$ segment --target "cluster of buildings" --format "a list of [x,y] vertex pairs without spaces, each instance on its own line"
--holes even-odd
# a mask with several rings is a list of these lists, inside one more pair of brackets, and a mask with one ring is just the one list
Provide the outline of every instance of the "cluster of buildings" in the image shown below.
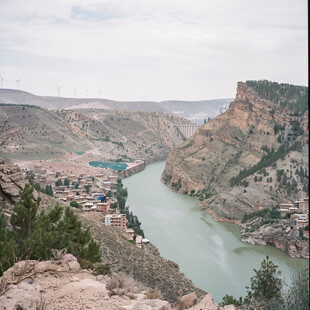
[[[78,203],[81,207],[81,211],[86,212],[100,212],[104,214],[104,224],[107,226],[114,227],[122,230],[126,235],[128,240],[135,240],[137,247],[141,248],[143,243],[149,243],[149,240],[146,239],[139,235],[136,235],[133,229],[127,227],[127,222],[126,215],[120,213],[117,201],[114,197],[116,190],[112,189],[112,185],[117,183],[118,176],[112,175],[108,176],[104,174],[98,174],[94,176],[81,174],[77,175],[67,175],[61,172],[49,173],[38,163],[34,168],[35,179],[34,182],[39,183],[41,188],[43,188],[47,185],[51,186],[53,191],[54,197],[69,204],[74,201]],[[111,194],[109,198],[107,195],[108,191]],[[56,181],[62,185],[57,186]]]
[[288,204],[282,203],[278,205],[279,207],[279,211],[281,212],[281,216],[284,216],[289,213],[290,215],[291,213],[290,218],[295,220],[296,229],[303,228],[309,225],[309,197],[306,198],[301,198],[300,200],[296,201],[292,204]]

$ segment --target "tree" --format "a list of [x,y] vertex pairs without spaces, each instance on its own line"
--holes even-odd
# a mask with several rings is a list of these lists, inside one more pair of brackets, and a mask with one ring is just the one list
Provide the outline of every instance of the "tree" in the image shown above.
[[68,187],[70,183],[68,178],[65,178],[64,181],[64,185]]
[[34,224],[37,213],[40,203],[41,199],[39,196],[36,202],[33,195],[34,188],[30,184],[26,184],[23,191],[19,192],[21,198],[19,202],[14,206],[13,213],[10,219],[11,224],[15,233],[16,233],[18,239],[21,241],[25,238],[30,238],[34,229]]
[[49,195],[49,196],[53,197],[53,191],[51,185],[46,185],[45,188],[45,194]]
[[76,201],[71,201],[70,204],[70,206],[75,208],[82,209],[82,205],[81,205]]
[[286,309],[295,310],[304,310],[309,309],[309,270],[303,270],[293,275],[292,282],[292,284],[287,293],[285,297],[287,305]]
[[242,297],[239,298],[239,300],[236,299],[232,296],[227,294],[223,297],[223,301],[218,304],[223,307],[226,305],[230,305],[232,304],[236,306],[241,306],[242,304]]
[[0,276],[2,276],[3,272],[9,268],[14,262],[14,258],[12,254],[13,252],[13,245],[11,240],[10,239],[9,232],[6,228],[6,221],[5,217],[3,213],[0,213]]
[[20,191],[20,201],[15,205],[10,220],[12,230],[8,229],[5,220],[3,213],[0,213],[0,274],[14,264],[15,258],[22,259],[26,258],[38,260],[45,260],[51,257],[51,249],[61,249],[65,248],[79,259],[86,259],[92,262],[101,262],[101,257],[100,246],[95,242],[91,236],[89,228],[83,229],[82,224],[77,218],[77,216],[70,207],[67,207],[63,217],[63,208],[58,204],[48,212],[42,211],[38,213],[39,206],[41,201],[40,196],[35,202],[33,194],[34,189],[30,184],[26,184],[23,191]]
[[89,192],[91,185],[85,185],[84,187],[87,193],[88,195],[89,193]]
[[33,186],[34,184],[35,175],[33,171],[31,170],[27,170],[26,173],[25,179],[27,180],[29,184]]
[[110,208],[115,209],[117,208],[118,204],[119,203],[115,202],[110,204]]
[[61,179],[58,179],[55,183],[56,187],[64,185],[63,184],[62,182]]
[[283,283],[282,279],[280,278],[281,272],[277,270],[278,266],[277,266],[270,261],[268,256],[265,257],[267,258],[263,260],[261,264],[261,268],[258,270],[254,269],[255,275],[250,279],[251,283],[250,287],[251,291],[248,291],[248,298],[250,299],[252,298],[260,300],[267,300],[274,299],[280,301],[282,298],[281,291]]

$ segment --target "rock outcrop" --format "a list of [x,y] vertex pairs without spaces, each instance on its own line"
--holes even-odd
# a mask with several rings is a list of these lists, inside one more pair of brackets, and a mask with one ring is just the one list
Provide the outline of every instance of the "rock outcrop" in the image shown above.
[[[23,189],[25,185],[26,181],[22,171],[19,166],[15,164],[10,160],[0,156],[0,208],[9,216],[14,206],[19,200],[19,191]],[[37,199],[40,195],[41,199],[40,210],[45,209],[50,209],[56,205],[56,200],[45,194],[34,190],[34,198]],[[62,205],[62,202],[58,202],[58,203]]]
[[[308,169],[308,145],[307,100],[308,88],[262,81],[256,82],[238,83],[237,95],[227,111],[204,125],[189,139],[172,150],[168,156],[165,169],[162,176],[162,181],[177,192],[194,195],[200,198],[202,207],[210,210],[219,217],[234,220],[241,219],[245,212],[249,213],[256,211],[261,207],[269,207],[278,203],[295,200],[307,194],[308,188],[307,178],[301,176],[295,171],[301,168]],[[242,170],[251,171],[237,182],[233,183],[233,177],[237,177]],[[257,164],[262,162],[263,158],[270,158],[269,163],[260,167]],[[278,170],[283,170],[285,182],[278,177]],[[270,89],[266,96],[262,91],[263,87]],[[294,182],[294,189],[290,188]],[[252,171],[253,167],[258,169]]]
[[14,205],[19,199],[19,191],[24,187],[25,183],[23,175],[21,169],[10,161],[0,156],[0,206]]
[[256,229],[251,229],[251,227],[259,226],[260,219],[255,219],[246,226],[242,231],[242,241],[252,244],[263,245],[270,245],[274,246],[287,254],[292,257],[299,258],[304,258],[309,259],[309,232],[305,232],[305,237],[301,238],[298,230],[295,226],[294,220],[280,220],[276,223],[263,225]]
[[147,294],[137,288],[126,288],[131,290],[135,289],[135,293],[115,295],[109,290],[110,276],[106,275],[94,276],[90,270],[81,269],[77,262],[73,261],[74,268],[70,267],[70,262],[54,261],[41,261],[28,260],[19,262],[6,271],[0,279],[0,299],[1,309],[10,310],[20,309],[25,310],[30,310],[43,309],[47,310],[60,309],[67,310],[71,309],[82,310],[86,309],[111,310],[169,310],[176,309],[207,310],[235,310],[233,305],[221,308],[212,300],[212,296],[208,294],[197,303],[197,299],[194,293],[181,297],[177,309],[170,305],[168,301],[160,299],[147,299]]

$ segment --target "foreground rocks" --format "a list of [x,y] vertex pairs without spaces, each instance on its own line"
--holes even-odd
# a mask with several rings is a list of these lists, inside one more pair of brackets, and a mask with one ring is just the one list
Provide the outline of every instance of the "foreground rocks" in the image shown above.
[[299,236],[299,232],[295,226],[294,221],[288,220],[281,220],[277,223],[263,225],[253,231],[249,230],[249,228],[259,224],[258,223],[260,219],[256,219],[249,223],[247,227],[242,230],[242,241],[252,244],[261,245],[272,245],[286,253],[291,257],[300,258],[305,258],[309,259],[309,232],[305,232],[304,240]]
[[77,261],[46,261],[40,262],[32,260],[18,262],[5,272],[0,281],[0,308],[4,310],[30,310],[43,309],[47,310],[60,309],[66,310],[75,309],[136,310],[164,310],[179,309],[206,310],[215,310],[220,309],[231,310],[235,309],[234,306],[227,306],[220,308],[214,302],[210,294],[206,295],[200,302],[193,306],[198,301],[195,293],[188,294],[179,300],[177,308],[171,307],[168,301],[157,299],[147,299],[143,291],[119,296],[115,295],[111,296],[111,292],[107,288],[107,284],[109,280],[109,276],[93,276],[90,270],[81,270]]

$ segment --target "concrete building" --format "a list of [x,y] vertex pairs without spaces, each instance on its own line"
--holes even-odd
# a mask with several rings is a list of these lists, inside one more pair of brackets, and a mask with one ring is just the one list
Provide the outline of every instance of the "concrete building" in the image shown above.
[[126,229],[126,233],[128,236],[128,240],[133,240],[135,233],[133,229],[132,228],[128,228]]
[[124,214],[110,214],[105,216],[105,225],[108,226],[119,228],[123,230],[125,230],[127,229],[126,224],[126,215]]
[[298,206],[298,209],[299,211],[305,213],[303,212],[308,212],[309,210],[309,199],[308,197],[306,198],[302,198],[298,201],[295,201],[294,203],[297,208]]
[[306,218],[299,218],[295,220],[296,226],[297,229],[302,228],[303,228],[309,225],[309,220],[308,218],[304,219]]

